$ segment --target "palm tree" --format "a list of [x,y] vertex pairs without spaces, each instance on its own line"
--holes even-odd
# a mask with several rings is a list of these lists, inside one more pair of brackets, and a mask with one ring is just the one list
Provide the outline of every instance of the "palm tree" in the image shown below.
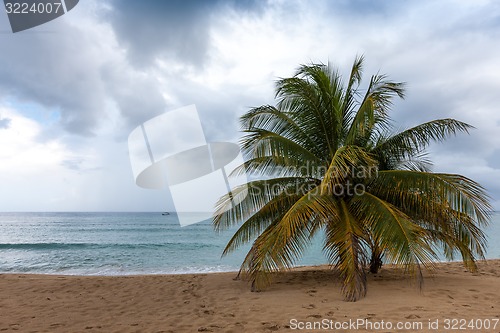
[[366,295],[366,271],[377,272],[383,262],[398,264],[421,282],[423,268],[432,270],[440,249],[449,260],[460,254],[466,267],[472,271],[477,270],[476,261],[484,257],[486,241],[481,228],[488,224],[488,213],[491,209],[488,196],[479,184],[463,176],[430,172],[425,150],[432,141],[441,141],[459,132],[468,132],[470,125],[453,119],[433,120],[400,132],[394,132],[389,114],[394,96],[404,98],[404,84],[389,81],[385,75],[373,75],[364,94],[360,86],[364,57],[357,57],[345,85],[338,71],[329,64],[301,65],[293,77],[278,80],[276,87],[276,106],[265,105],[251,109],[240,118],[244,134],[240,147],[248,160],[233,174],[245,172],[251,178],[246,185],[237,187],[219,201],[213,220],[215,229],[219,231],[235,225],[241,225],[224,249],[223,256],[246,243],[254,241],[239,270],[252,282],[252,291],[263,288],[272,282],[273,273],[292,268],[318,231],[325,234],[324,251],[331,265],[339,271],[346,301],[355,301]]

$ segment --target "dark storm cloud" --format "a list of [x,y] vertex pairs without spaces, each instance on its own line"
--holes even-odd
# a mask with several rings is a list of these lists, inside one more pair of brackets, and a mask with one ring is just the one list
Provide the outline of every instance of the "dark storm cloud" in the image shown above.
[[[104,24],[110,23],[121,47],[127,48],[127,59],[119,59],[119,53],[103,53],[106,47],[100,36],[89,34],[88,27],[72,25],[70,20],[57,20],[33,30],[17,34],[0,34],[2,49],[0,56],[0,96],[6,96],[15,101],[36,103],[51,111],[59,114],[60,123],[65,130],[71,133],[86,136],[93,135],[95,129],[107,120],[106,110],[110,102],[114,103],[124,117],[129,128],[165,111],[166,104],[154,75],[141,70],[136,71],[126,63],[149,65],[152,59],[173,60],[190,65],[200,65],[205,60],[210,41],[209,36],[211,20],[217,10],[231,9],[247,13],[258,12],[264,2],[250,1],[150,1],[113,0],[113,10],[107,12]],[[8,30],[8,22],[5,15],[0,15],[0,30]]]
[[148,75],[115,65],[117,64],[107,63],[101,70],[101,76],[107,92],[112,96],[115,103],[127,123],[125,124],[128,130],[165,111],[166,105],[165,100],[161,94],[158,83],[153,75]]
[[90,65],[94,63],[92,51],[82,46],[83,35],[79,31],[67,26],[62,26],[63,30],[57,33],[24,33],[0,36],[2,43],[2,51],[0,55],[0,91],[17,101],[38,103],[51,110],[58,111],[63,125],[69,132],[85,135],[89,135],[96,124],[103,109],[104,103],[104,97],[101,81]]
[[155,83],[154,77],[134,71],[119,54],[110,48],[104,36],[96,36],[84,26],[75,26],[64,20],[53,22],[39,30],[29,31],[16,34],[0,34],[2,49],[0,56],[0,96],[8,97],[14,103],[19,102],[23,103],[30,102],[40,105],[45,109],[58,114],[60,123],[63,129],[70,133],[85,136],[94,135],[96,129],[109,120],[107,112],[110,102],[117,106],[124,118],[131,123],[157,114],[164,109],[165,103]]
[[148,66],[156,57],[171,58],[196,66],[202,65],[206,58],[210,42],[209,38],[211,21],[214,17],[215,11],[227,6],[243,11],[251,11],[258,10],[265,2],[256,0],[252,1],[195,0],[191,1],[173,0],[166,1],[148,0],[112,0],[113,9],[108,17],[121,44],[126,47],[129,58],[133,64],[141,66]]

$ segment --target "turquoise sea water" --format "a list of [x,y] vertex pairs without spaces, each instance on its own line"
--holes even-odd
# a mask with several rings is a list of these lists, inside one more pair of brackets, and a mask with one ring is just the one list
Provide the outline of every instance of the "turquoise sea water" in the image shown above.
[[[208,221],[181,228],[174,214],[163,216],[159,213],[0,213],[0,273],[34,273],[100,275],[150,274],[234,271],[238,270],[248,247],[221,259],[222,250],[235,230],[230,230],[223,233],[216,233]],[[489,238],[489,246],[487,258],[500,258],[500,216],[497,212],[492,218],[491,226],[486,230]],[[314,265],[327,263],[321,251],[321,239],[316,239],[299,265]]]

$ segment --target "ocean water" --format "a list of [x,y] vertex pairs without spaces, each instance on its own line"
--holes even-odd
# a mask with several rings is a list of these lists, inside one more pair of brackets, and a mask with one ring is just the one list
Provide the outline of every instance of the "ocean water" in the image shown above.
[[[210,221],[206,221],[185,227],[180,227],[175,214],[165,216],[157,213],[0,213],[0,273],[32,273],[55,274],[100,275],[113,275],[210,272],[237,271],[249,247],[249,245],[223,258],[221,256],[224,246],[233,234],[235,229],[220,233],[214,231]],[[486,231],[489,238],[489,247],[486,258],[500,258],[500,216],[497,212],[492,218],[492,223]],[[315,265],[328,263],[321,250],[321,238],[315,240],[298,265]]]

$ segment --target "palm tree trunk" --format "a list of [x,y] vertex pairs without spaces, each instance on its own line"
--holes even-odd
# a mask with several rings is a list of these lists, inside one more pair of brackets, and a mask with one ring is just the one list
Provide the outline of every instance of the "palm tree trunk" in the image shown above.
[[383,264],[383,259],[382,261],[383,255],[381,250],[377,248],[373,249],[372,248],[372,253],[370,261],[370,272],[374,274],[378,273],[379,269],[381,268]]

